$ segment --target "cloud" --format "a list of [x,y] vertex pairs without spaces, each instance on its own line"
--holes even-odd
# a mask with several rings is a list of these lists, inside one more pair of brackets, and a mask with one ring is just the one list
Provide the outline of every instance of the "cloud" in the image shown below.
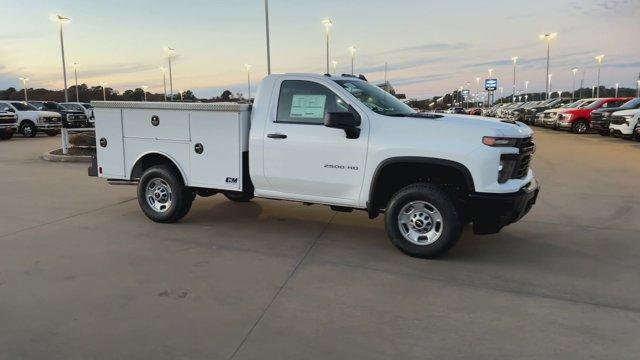
[[424,83],[437,81],[449,79],[453,77],[452,74],[429,74],[431,75],[414,76],[410,77],[396,78],[392,79],[391,83],[395,86],[415,84],[418,83]]
[[451,51],[468,49],[474,46],[470,44],[466,43],[432,43],[430,44],[425,44],[400,48],[386,51],[379,53],[382,54],[396,53],[411,52],[428,52],[447,51]]

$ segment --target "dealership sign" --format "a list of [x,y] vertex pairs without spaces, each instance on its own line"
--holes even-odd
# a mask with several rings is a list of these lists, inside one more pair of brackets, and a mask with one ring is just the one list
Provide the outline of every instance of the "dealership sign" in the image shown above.
[[485,90],[488,91],[495,91],[497,88],[497,79],[485,79]]

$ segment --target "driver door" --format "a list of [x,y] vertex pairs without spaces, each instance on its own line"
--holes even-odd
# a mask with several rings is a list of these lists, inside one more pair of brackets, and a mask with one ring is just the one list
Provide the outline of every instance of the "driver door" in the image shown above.
[[[264,174],[273,196],[324,203],[350,205],[357,204],[363,179],[367,151],[368,123],[365,115],[357,112],[354,107],[337,94],[340,90],[337,84],[331,89],[329,84],[325,85],[313,80],[285,79],[280,81],[277,108],[269,112],[272,118],[267,120],[264,136]],[[344,130],[324,127],[324,116],[329,112],[352,112],[361,119],[360,136],[355,139],[347,139]]]

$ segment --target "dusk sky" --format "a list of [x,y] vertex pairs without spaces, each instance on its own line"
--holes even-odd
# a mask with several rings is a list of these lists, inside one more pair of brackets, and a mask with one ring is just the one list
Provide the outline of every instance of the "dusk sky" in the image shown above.
[[[544,90],[546,45],[537,36],[545,32],[558,32],[551,48],[551,69],[553,90],[570,90],[572,85],[571,67],[585,69],[584,86],[594,86],[596,79],[596,55],[605,54],[601,78],[602,85],[635,87],[640,71],[640,0],[568,0],[508,1],[332,0],[312,1],[270,0],[272,72],[323,72],[325,68],[324,34],[321,19],[332,18],[331,58],[338,61],[338,73],[349,72],[349,45],[357,47],[356,72],[365,74],[373,83],[382,81],[385,60],[389,65],[389,81],[411,98],[438,95],[469,82],[475,92],[475,76],[486,77],[488,68],[492,68],[506,94],[510,94],[512,79],[512,56],[518,56],[517,89],[523,89],[525,79],[530,81],[529,90]],[[21,87],[18,76],[30,77],[29,87],[62,88],[61,58],[57,26],[49,17],[53,14],[62,14],[72,19],[64,28],[69,85],[73,84],[73,62],[80,62],[79,81],[94,86],[103,81],[118,90],[146,85],[154,92],[162,92],[162,76],[158,66],[167,66],[162,47],[169,45],[177,49],[174,64],[174,89],[192,89],[197,96],[218,96],[223,89],[246,93],[246,74],[243,63],[252,63],[252,80],[256,85],[267,72],[263,0],[209,1],[124,1],[0,0],[4,14],[0,26],[0,88]],[[578,74],[578,84],[583,75],[582,69]]]

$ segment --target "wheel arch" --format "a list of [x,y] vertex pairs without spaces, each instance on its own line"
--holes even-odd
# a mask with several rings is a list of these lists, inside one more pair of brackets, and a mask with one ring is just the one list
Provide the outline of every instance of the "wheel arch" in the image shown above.
[[[367,205],[367,210],[370,218],[375,218],[380,212],[380,210],[397,189],[397,183],[393,183],[395,187],[385,189],[388,185],[389,173],[398,168],[419,168],[425,170],[427,173],[436,169],[447,170],[447,175],[456,177],[456,180],[465,191],[470,193],[475,191],[475,187],[473,178],[468,168],[461,163],[450,160],[437,158],[406,156],[404,157],[394,157],[386,159],[379,163],[374,172],[369,190]],[[398,183],[402,184],[405,182],[401,181]]]
[[181,177],[185,186],[187,183],[187,179],[186,174],[183,169],[179,166],[177,161],[170,155],[166,153],[157,151],[150,151],[140,155],[136,160],[130,171],[130,179],[140,179],[145,170],[153,166],[158,165],[165,164],[169,165],[175,169]]

